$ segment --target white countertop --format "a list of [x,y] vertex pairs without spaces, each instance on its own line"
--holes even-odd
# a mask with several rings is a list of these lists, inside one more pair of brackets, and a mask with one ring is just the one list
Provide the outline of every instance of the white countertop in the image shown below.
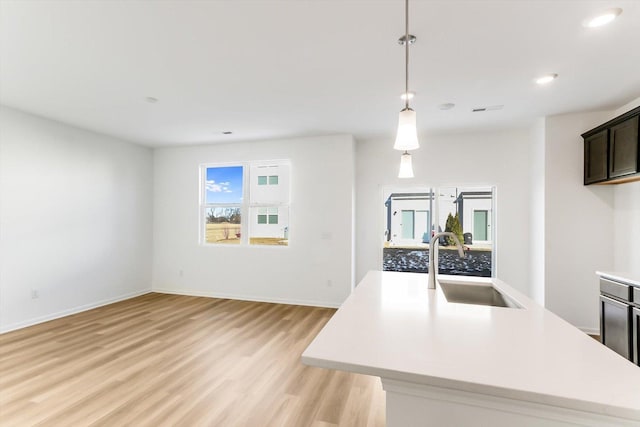
[[627,272],[620,272],[600,271],[596,271],[596,275],[606,278],[612,279],[618,281],[623,282],[632,286],[640,287],[640,277],[639,275]]
[[[491,278],[496,288],[515,299],[524,308],[518,309],[449,303],[440,289],[428,290],[426,274],[370,271],[301,356],[305,364],[326,368],[348,371],[398,380],[546,404],[640,421],[640,367],[633,364],[499,280]],[[440,275],[441,280],[488,282],[488,279]]]

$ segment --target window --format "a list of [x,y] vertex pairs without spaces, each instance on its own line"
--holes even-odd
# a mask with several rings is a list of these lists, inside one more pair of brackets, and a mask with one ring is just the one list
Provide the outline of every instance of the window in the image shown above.
[[[254,162],[235,165],[201,165],[201,222],[202,226],[201,241],[205,244],[267,245],[288,246],[289,236],[289,174],[290,166],[288,161],[275,161],[271,162]],[[245,217],[250,219],[247,221],[241,221]]]
[[243,166],[225,166],[221,167],[207,167],[204,171],[204,203],[201,209],[204,219],[204,243],[235,244],[240,244],[242,225],[243,178],[244,170]]
[[250,173],[256,177],[255,182],[251,180],[250,192],[249,213],[251,220],[249,224],[249,244],[254,245],[288,245],[289,235],[289,188],[290,166],[287,161],[268,163],[257,163],[250,166]]
[[257,223],[259,224],[278,224],[278,208],[258,208]]
[[473,235],[476,240],[483,241],[488,241],[489,221],[488,210],[473,210]]
[[414,239],[414,226],[415,210],[402,210],[402,238],[407,239]]
[[257,177],[258,183],[258,185],[262,186],[263,185],[278,185],[279,180],[278,179],[278,175],[272,175],[268,176],[264,175],[261,175]]
[[383,270],[427,273],[428,269],[429,242],[435,232],[450,231],[455,233],[465,248],[466,258],[462,260],[458,257],[453,239],[447,236],[439,238],[438,245],[439,273],[453,275],[490,277],[495,274],[496,249],[494,243],[495,233],[495,187],[446,187],[434,188],[425,187],[406,189],[385,189],[384,212],[385,224],[382,257]]

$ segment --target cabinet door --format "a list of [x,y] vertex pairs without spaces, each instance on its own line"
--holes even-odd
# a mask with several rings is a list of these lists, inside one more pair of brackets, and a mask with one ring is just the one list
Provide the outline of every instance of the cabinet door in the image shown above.
[[584,139],[584,185],[605,180],[608,178],[607,172],[608,170],[608,130],[606,129]]
[[631,352],[631,306],[601,295],[600,300],[601,342],[608,347],[629,360],[632,357]]
[[609,155],[609,178],[614,178],[638,172],[638,115],[621,123],[610,128]]
[[632,344],[633,362],[640,366],[640,308],[634,308],[632,312]]

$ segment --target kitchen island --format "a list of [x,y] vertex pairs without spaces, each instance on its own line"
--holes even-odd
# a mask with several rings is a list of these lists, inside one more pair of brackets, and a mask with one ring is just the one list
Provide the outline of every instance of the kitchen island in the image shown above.
[[634,365],[498,279],[471,278],[439,275],[438,280],[449,283],[488,284],[517,303],[519,309],[448,302],[439,283],[435,290],[427,289],[427,276],[423,274],[370,271],[302,355],[302,362],[313,366],[379,376],[386,394],[387,427],[434,426],[609,426],[640,426],[640,369]]

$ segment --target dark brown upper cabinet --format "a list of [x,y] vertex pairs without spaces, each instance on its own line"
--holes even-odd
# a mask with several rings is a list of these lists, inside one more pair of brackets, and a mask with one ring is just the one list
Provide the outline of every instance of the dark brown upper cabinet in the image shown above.
[[609,165],[609,178],[614,178],[636,173],[638,172],[638,115],[610,128],[609,148],[610,155]]
[[640,106],[595,128],[582,134],[584,141],[584,185],[599,183],[604,184],[612,184],[640,180],[640,143],[639,134]]
[[606,180],[608,176],[608,128],[584,139],[584,183],[585,185]]

